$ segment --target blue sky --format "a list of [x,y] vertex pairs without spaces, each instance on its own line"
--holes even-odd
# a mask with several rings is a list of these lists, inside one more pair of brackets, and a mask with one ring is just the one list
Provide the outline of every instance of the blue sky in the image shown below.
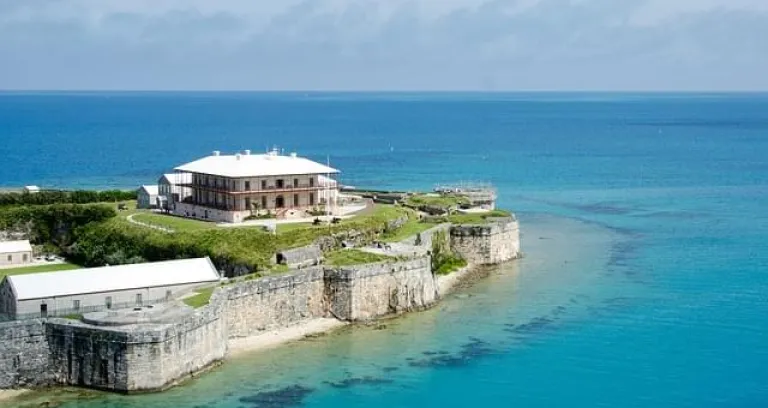
[[0,89],[209,90],[519,90],[768,90],[768,0],[214,0],[0,0]]

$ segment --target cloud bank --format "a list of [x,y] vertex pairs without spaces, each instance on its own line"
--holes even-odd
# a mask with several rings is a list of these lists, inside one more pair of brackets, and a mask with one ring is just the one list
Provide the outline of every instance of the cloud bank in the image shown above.
[[761,0],[283,0],[276,2],[249,0],[0,0],[0,89],[269,90],[768,90],[768,2]]

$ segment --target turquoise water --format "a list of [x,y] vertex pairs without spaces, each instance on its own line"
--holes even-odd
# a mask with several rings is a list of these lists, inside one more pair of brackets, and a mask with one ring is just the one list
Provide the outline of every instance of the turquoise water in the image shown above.
[[[0,184],[136,185],[179,162],[215,150],[235,150],[282,140],[286,146],[321,159],[328,155],[344,172],[345,182],[363,186],[429,188],[436,182],[466,179],[494,181],[500,188],[500,205],[517,210],[522,222],[525,259],[490,270],[487,278],[450,296],[432,310],[382,322],[382,326],[357,327],[239,358],[183,386],[161,394],[122,396],[62,391],[36,394],[14,404],[33,406],[50,399],[67,407],[235,407],[330,406],[713,407],[768,407],[768,207],[768,97],[759,95],[434,95],[150,94],[53,95],[0,95],[0,132],[7,141],[0,152],[6,163],[0,170]],[[43,156],[46,166],[23,159],[32,153]]]

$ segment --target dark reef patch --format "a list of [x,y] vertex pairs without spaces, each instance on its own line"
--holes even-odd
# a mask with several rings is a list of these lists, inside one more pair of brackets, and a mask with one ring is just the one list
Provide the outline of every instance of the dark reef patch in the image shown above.
[[246,404],[252,408],[275,408],[297,406],[301,404],[308,395],[315,391],[314,389],[300,385],[294,385],[271,391],[264,391],[252,395],[239,398],[239,402]]
[[540,332],[544,330],[549,328],[556,320],[552,318],[548,317],[537,317],[532,319],[526,323],[520,324],[507,324],[504,330],[511,333],[520,334],[528,334],[536,332]]
[[454,353],[442,352],[438,352],[428,358],[418,360],[412,359],[408,364],[413,367],[433,368],[446,367],[464,367],[474,360],[480,358],[496,353],[488,343],[478,338],[471,337],[469,342],[463,344],[458,352]]
[[324,382],[332,387],[342,389],[350,388],[356,386],[377,386],[391,384],[394,382],[393,380],[384,378],[380,378],[369,376],[363,377],[355,377],[349,378],[336,382]]

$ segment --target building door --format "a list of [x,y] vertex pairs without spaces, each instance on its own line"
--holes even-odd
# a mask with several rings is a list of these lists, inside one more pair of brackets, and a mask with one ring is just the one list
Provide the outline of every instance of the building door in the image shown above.
[[47,308],[47,304],[44,303],[40,305],[40,314],[41,318],[47,318],[48,312]]
[[275,203],[275,207],[278,208],[284,208],[285,205],[284,198],[282,195],[280,195],[276,197]]

